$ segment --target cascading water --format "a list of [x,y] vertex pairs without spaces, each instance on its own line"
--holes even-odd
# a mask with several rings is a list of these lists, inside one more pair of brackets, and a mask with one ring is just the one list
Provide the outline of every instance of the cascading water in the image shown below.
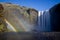
[[47,31],[51,31],[50,20],[50,16],[49,11],[39,11],[38,14],[38,29],[37,27],[38,31],[45,31],[43,32]]

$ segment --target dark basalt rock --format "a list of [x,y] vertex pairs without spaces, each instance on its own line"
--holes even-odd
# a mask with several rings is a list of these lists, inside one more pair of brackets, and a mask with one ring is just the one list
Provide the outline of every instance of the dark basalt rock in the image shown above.
[[50,14],[51,24],[52,31],[60,31],[60,3],[58,4],[57,4],[54,6],[49,10]]

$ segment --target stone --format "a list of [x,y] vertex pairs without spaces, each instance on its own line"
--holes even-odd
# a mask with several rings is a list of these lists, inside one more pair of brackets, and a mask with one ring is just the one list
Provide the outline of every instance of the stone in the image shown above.
[[51,8],[50,7],[49,13],[50,11],[50,14],[51,26],[52,31],[60,31],[60,3],[58,4],[57,4]]

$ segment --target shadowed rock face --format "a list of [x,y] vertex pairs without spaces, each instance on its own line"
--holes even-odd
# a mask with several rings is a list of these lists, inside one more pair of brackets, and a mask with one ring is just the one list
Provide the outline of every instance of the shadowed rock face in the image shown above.
[[31,23],[36,24],[37,23],[38,15],[38,11],[34,9],[28,9],[27,11],[30,17],[30,21]]
[[1,13],[4,9],[1,3],[0,6],[0,15]]
[[60,3],[54,6],[49,10],[50,12],[51,26],[53,32],[54,31],[60,31]]

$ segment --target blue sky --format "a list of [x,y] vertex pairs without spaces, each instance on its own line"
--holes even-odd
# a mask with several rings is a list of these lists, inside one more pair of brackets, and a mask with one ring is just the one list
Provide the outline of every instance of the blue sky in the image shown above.
[[48,10],[49,9],[53,6],[58,3],[60,3],[60,0],[0,0],[0,2],[7,2],[15,4],[18,4],[22,6],[25,6],[29,8],[35,8],[35,9],[40,11],[44,10]]

